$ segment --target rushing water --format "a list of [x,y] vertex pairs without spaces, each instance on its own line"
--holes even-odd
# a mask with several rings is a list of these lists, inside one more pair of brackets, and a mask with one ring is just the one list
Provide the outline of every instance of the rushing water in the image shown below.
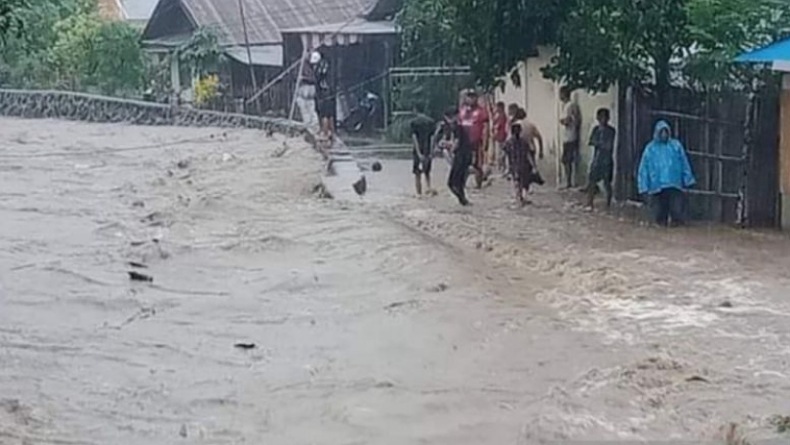
[[[527,444],[556,439],[717,439],[729,421],[755,437],[772,435],[771,416],[789,414],[787,381],[787,242],[779,236],[706,229],[658,232],[605,215],[586,215],[549,189],[536,193],[533,208],[512,207],[506,182],[472,193],[473,209],[459,209],[442,188],[446,166],[436,161],[436,199],[413,198],[410,161],[388,160],[381,174],[368,173],[369,195],[332,201],[320,198],[321,161],[304,143],[251,131],[104,125],[4,119],[0,128],[0,361],[0,444],[137,444],[208,443],[337,444],[368,443]],[[129,281],[130,270],[153,277],[153,283]]]

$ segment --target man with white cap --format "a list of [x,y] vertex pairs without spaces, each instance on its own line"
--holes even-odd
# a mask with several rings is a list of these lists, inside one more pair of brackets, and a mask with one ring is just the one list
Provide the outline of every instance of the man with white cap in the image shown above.
[[321,134],[332,140],[334,129],[334,119],[336,111],[336,102],[329,64],[325,57],[318,51],[314,51],[310,57],[310,63],[315,74],[316,82],[316,111],[318,115],[321,127]]

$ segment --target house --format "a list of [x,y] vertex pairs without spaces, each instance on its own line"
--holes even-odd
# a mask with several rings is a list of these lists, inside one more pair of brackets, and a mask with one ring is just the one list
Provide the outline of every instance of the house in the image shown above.
[[123,20],[142,30],[150,19],[157,4],[157,0],[115,0],[119,2],[122,8]]
[[745,53],[736,58],[736,62],[763,65],[774,71],[781,73],[782,78],[780,98],[779,125],[779,170],[778,174],[779,190],[779,218],[782,229],[790,229],[790,37],[764,47],[755,49]]
[[[561,181],[561,164],[560,160],[562,147],[560,118],[562,107],[560,99],[560,85],[543,77],[542,68],[548,65],[557,50],[552,47],[539,47],[536,56],[528,59],[519,65],[517,69],[521,80],[521,85],[517,87],[509,77],[503,79],[505,83],[504,90],[497,90],[497,100],[507,103],[517,103],[527,111],[530,120],[535,123],[543,135],[546,148],[545,160],[540,161],[541,167],[548,184],[560,185]],[[611,109],[612,123],[617,123],[619,116],[619,87],[613,86],[608,92],[599,94],[590,94],[584,91],[573,92],[573,99],[579,104],[582,114],[582,124],[581,135],[582,141],[581,158],[575,180],[576,184],[582,185],[586,182],[587,170],[591,160],[592,152],[585,145],[584,140],[595,124],[595,115],[598,108],[605,107]]]
[[124,21],[142,30],[152,14],[158,0],[97,0],[99,12],[101,17],[107,20],[115,20]]
[[[283,110],[289,106],[296,78],[290,75],[292,62],[302,56],[306,48],[318,43],[324,46],[347,46],[362,42],[369,36],[382,33],[381,25],[371,24],[367,17],[383,17],[391,8],[387,4],[398,4],[390,0],[159,0],[143,34],[143,41],[149,51],[162,54],[170,53],[188,40],[195,31],[201,28],[209,29],[215,33],[228,60],[225,83],[229,84],[232,97],[239,99],[251,98],[255,92],[255,85],[259,88],[283,77],[288,81],[268,90],[262,100],[268,109]],[[175,65],[172,69],[172,82],[176,90],[188,90],[191,82],[190,75]],[[389,33],[394,34],[394,25],[390,20]],[[286,70],[289,76],[280,76]],[[350,61],[346,66],[354,66]]]

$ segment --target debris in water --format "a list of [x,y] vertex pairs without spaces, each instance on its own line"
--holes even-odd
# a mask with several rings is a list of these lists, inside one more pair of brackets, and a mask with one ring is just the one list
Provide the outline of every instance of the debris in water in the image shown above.
[[428,291],[434,293],[440,293],[445,291],[450,287],[445,283],[443,282],[429,288]]
[[290,148],[286,142],[283,142],[283,145],[277,149],[272,153],[272,157],[275,158],[280,158],[284,156],[285,154],[289,149]]
[[394,302],[384,307],[385,310],[391,310],[399,308],[408,305],[415,306],[419,303],[418,300],[409,300],[407,301]]
[[785,433],[790,432],[790,416],[776,415],[771,418],[770,423],[776,427],[778,433]]
[[375,384],[375,387],[378,388],[384,389],[391,388],[395,387],[395,384],[393,382],[387,381],[383,381]]
[[734,306],[732,302],[728,300],[726,300],[720,304],[719,307],[724,308],[733,308]]
[[724,441],[725,445],[752,445],[743,435],[738,429],[738,424],[733,422],[729,424],[726,428]]
[[180,436],[183,438],[187,438],[188,434],[186,424],[182,424],[179,432],[179,436]]
[[366,178],[365,176],[362,176],[358,181],[353,184],[353,188],[357,195],[362,196],[366,193],[367,189],[367,185]]
[[189,167],[189,161],[185,159],[186,160],[181,160],[177,162],[177,167],[180,169],[185,169]]
[[128,262],[128,265],[135,268],[148,268],[148,266],[144,264],[132,261]]
[[130,279],[133,281],[147,282],[151,283],[154,281],[153,278],[147,275],[143,274],[133,271],[129,271],[128,274]]
[[704,377],[698,375],[694,375],[694,376],[689,377],[685,380],[688,382],[693,382],[710,383],[710,381]]
[[140,200],[139,200],[132,202],[132,207],[139,208],[144,208],[145,206],[145,205],[144,201]]
[[251,350],[256,348],[256,344],[252,343],[236,343],[234,346],[235,348],[245,350]]
[[375,172],[381,172],[383,168],[381,163],[378,161],[377,161],[372,164],[372,170]]

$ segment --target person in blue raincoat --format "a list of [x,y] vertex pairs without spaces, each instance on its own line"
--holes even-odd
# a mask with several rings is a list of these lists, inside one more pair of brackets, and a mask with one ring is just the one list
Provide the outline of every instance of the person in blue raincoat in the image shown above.
[[643,153],[638,173],[638,193],[648,196],[654,220],[658,225],[667,226],[671,221],[673,225],[680,225],[684,223],[683,207],[684,199],[684,191],[696,184],[696,180],[692,171],[685,148],[680,141],[672,137],[670,124],[662,120],[655,125],[653,140],[647,144]]

